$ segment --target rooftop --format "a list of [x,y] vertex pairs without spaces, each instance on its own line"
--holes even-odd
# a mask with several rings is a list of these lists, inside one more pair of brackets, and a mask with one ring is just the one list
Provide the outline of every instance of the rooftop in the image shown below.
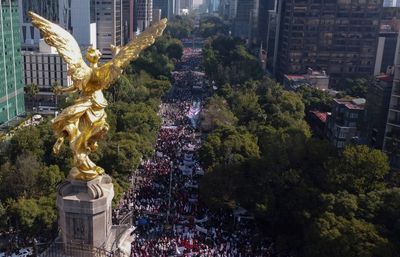
[[355,98],[351,99],[334,99],[334,100],[337,104],[344,105],[346,108],[354,110],[363,110],[366,100],[363,98]]
[[313,69],[309,68],[306,74],[287,74],[283,75],[289,80],[293,81],[309,79],[317,78],[324,79],[329,79],[329,77],[324,70],[320,71],[314,71]]
[[377,80],[391,83],[392,81],[393,83],[393,75],[383,74],[379,75],[377,75],[376,78]]
[[327,119],[328,114],[327,112],[311,111],[309,111],[317,117],[320,121],[325,123]]

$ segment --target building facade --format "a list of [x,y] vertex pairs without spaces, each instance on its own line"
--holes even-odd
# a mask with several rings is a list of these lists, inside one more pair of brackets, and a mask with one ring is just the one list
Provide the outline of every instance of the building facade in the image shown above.
[[161,17],[164,18],[168,18],[169,0],[153,0],[153,9],[160,9],[161,11]]
[[335,0],[317,1],[302,1],[288,0],[281,2],[280,16],[277,73],[278,80],[282,80],[283,74],[288,73],[294,74],[303,73],[309,68],[317,70],[326,70],[333,78],[353,76],[372,75],[374,71],[375,55],[377,47],[382,1],[369,0],[363,1],[339,1]]
[[394,70],[394,60],[397,42],[399,33],[394,31],[380,31],[379,36],[377,47],[375,64],[374,71],[374,75],[385,74],[392,74]]
[[143,31],[148,27],[149,27],[152,21],[153,7],[153,1],[151,0],[138,0],[136,4],[137,16],[136,14],[137,24],[137,28],[139,31]]
[[181,8],[184,9],[193,10],[193,0],[181,0]]
[[334,99],[334,104],[332,108],[331,114],[327,116],[326,125],[326,138],[337,148],[342,148],[346,145],[351,143],[355,143],[359,142],[361,128],[363,123],[364,111],[365,99],[360,98],[356,99]]
[[135,34],[136,30],[135,25],[135,17],[136,19],[135,10],[135,1],[133,0],[123,0],[122,5],[122,17],[123,37],[123,44],[127,43],[132,39]]
[[123,42],[123,17],[122,6],[123,8],[122,0],[105,0],[101,1],[96,1],[95,11],[96,11],[97,44],[97,48],[102,52],[102,60],[105,61],[112,59],[112,53],[110,45],[121,46]]
[[324,71],[318,72],[320,71],[314,71],[310,68],[306,74],[292,75],[285,74],[284,77],[283,86],[288,90],[296,91],[298,89],[305,86],[315,88],[321,90],[328,90],[330,77]]
[[399,169],[400,167],[400,150],[398,145],[400,142],[400,42],[397,41],[395,58],[393,86],[391,92],[389,107],[386,124],[384,140],[383,145],[383,149],[389,156],[390,161],[392,168]]
[[389,107],[391,91],[393,83],[393,75],[378,75],[375,80],[370,83],[366,99],[365,112],[365,120],[362,132],[362,136],[365,140],[365,143],[371,147],[379,149],[382,149],[388,111]]
[[39,51],[22,51],[24,67],[24,81],[25,85],[36,84],[38,87],[39,91],[35,99],[35,103],[27,103],[27,106],[34,107],[40,112],[40,109],[56,107],[56,98],[53,92],[53,88],[55,85],[66,86],[71,86],[72,84],[71,78],[68,75],[68,67],[67,65],[58,54],[55,48],[48,46],[43,39],[39,42]]
[[162,13],[161,9],[153,9],[153,13],[152,16],[153,22],[157,22],[161,20],[161,11]]
[[87,47],[90,45],[96,46],[96,39],[95,8],[96,1],[94,0],[83,1],[79,0],[32,0],[28,1],[24,0],[18,0],[19,2],[21,27],[21,34],[22,46],[24,50],[31,50],[38,49],[40,34],[39,30],[31,24],[31,19],[27,14],[28,11],[32,11],[59,25],[70,32],[77,41],[80,46]]
[[259,0],[243,0],[241,1],[237,1],[236,14],[233,23],[233,36],[239,37],[251,41],[257,33],[258,16],[259,4]]
[[0,0],[0,80],[0,124],[3,124],[20,115],[25,113],[24,96],[24,90],[22,64],[21,52],[20,29],[18,1],[14,0]]
[[398,1],[399,0],[384,0],[383,3],[383,7],[395,7]]

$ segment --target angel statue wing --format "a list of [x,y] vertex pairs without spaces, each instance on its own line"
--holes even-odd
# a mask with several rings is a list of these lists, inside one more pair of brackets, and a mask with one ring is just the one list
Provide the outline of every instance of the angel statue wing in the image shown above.
[[116,49],[114,58],[100,67],[100,71],[104,76],[106,79],[105,83],[107,87],[116,79],[120,76],[124,68],[131,62],[139,57],[140,52],[153,44],[157,38],[161,36],[163,32],[167,25],[167,19],[164,18],[158,22],[152,25],[139,35],[134,37],[129,43],[119,49]]
[[86,84],[85,82],[90,79],[91,70],[84,61],[82,57],[81,51],[78,44],[72,35],[61,27],[51,22],[37,14],[33,12],[29,11],[28,14],[32,19],[32,24],[38,28],[42,32],[44,39],[47,44],[56,48],[59,54],[62,58],[68,65],[68,75],[70,75],[74,85],[80,87]]

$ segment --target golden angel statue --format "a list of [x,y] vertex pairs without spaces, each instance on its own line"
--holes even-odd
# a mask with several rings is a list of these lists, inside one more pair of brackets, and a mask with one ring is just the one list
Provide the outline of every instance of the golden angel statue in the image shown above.
[[70,106],[64,109],[61,114],[52,120],[54,132],[57,138],[57,140],[53,148],[53,153],[58,154],[65,138],[68,138],[70,147],[72,151],[74,159],[74,166],[70,172],[69,177],[74,179],[87,181],[95,178],[100,175],[104,174],[104,170],[90,160],[89,154],[97,150],[97,141],[103,137],[107,132],[109,128],[106,118],[105,108],[108,104],[102,92],[103,89],[107,89],[112,83],[116,79],[120,76],[124,68],[132,61],[138,58],[140,52],[154,43],[156,38],[162,35],[167,23],[166,19],[161,20],[150,27],[123,47],[119,47],[111,46],[115,58],[102,65],[98,65],[98,62],[101,57],[100,51],[91,47],[87,51],[86,58],[90,65],[88,66],[83,59],[80,48],[72,35],[61,27],[30,11],[29,15],[32,19],[32,24],[40,30],[47,44],[56,48],[59,54],[68,65],[68,74],[71,78],[73,82],[72,86],[64,88],[58,88],[56,93],[76,92],[80,93],[79,98]]

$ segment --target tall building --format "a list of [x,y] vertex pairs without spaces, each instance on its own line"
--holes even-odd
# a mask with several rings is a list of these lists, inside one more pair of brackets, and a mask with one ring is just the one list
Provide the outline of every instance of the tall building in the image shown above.
[[258,42],[263,44],[264,47],[267,46],[266,40],[267,40],[268,29],[270,25],[270,11],[274,9],[277,2],[276,0],[259,0],[258,17],[257,32],[258,32],[257,36],[257,40]]
[[181,0],[181,8],[184,9],[193,10],[193,0]]
[[386,75],[378,75],[375,80],[370,83],[366,99],[365,112],[365,120],[362,132],[362,137],[365,138],[365,143],[371,147],[379,149],[382,149],[387,117],[389,106],[391,91],[393,83],[393,76],[384,74]]
[[166,18],[168,17],[169,1],[170,0],[153,0],[153,9],[160,9],[161,11],[161,16],[162,18]]
[[397,40],[395,59],[394,76],[390,99],[389,109],[387,117],[383,147],[383,151],[388,153],[390,161],[392,167],[398,169],[400,168],[400,150],[398,145],[400,142],[400,40]]
[[388,31],[380,31],[379,36],[377,47],[375,64],[374,71],[374,75],[385,74],[389,74],[393,73],[394,69],[394,62],[396,46],[398,38],[398,31],[392,31],[386,30]]
[[111,45],[119,46],[123,44],[123,23],[122,19],[123,15],[122,10],[122,0],[108,0],[106,1],[96,1],[96,5],[95,7],[96,13],[97,35],[97,47],[102,53],[102,60],[108,60],[112,59],[112,52],[110,46]]
[[24,64],[24,79],[25,85],[35,84],[38,86],[39,92],[35,99],[35,103],[27,103],[27,108],[38,107],[38,113],[45,109],[56,107],[56,98],[51,88],[56,85],[67,86],[72,85],[72,81],[68,74],[68,66],[59,55],[54,47],[48,46],[42,38],[39,43],[39,51],[24,51],[22,52]]
[[219,10],[220,0],[204,0],[205,3],[206,1],[208,12],[210,13],[217,12]]
[[379,37],[377,47],[376,57],[375,64],[374,75],[385,74],[393,73],[394,69],[393,70],[394,64],[395,52],[397,43],[398,35],[400,28],[400,8],[394,7],[389,8],[383,8],[381,17]]
[[277,77],[280,81],[284,73],[303,73],[309,68],[316,70],[326,70],[332,78],[365,75],[369,76],[373,74],[379,29],[379,25],[382,6],[382,1],[369,0],[363,1],[358,1],[358,4],[351,4],[351,1],[302,1],[288,0],[282,2],[282,8],[280,9],[279,46],[278,50]]
[[175,13],[175,2],[177,1],[173,0],[167,0],[168,2],[168,6],[167,17],[168,19],[172,19],[174,17]]
[[151,0],[138,0],[136,4],[136,8],[137,12],[136,16],[137,22],[137,29],[141,31],[143,31],[148,27],[149,27],[152,21],[153,5],[153,1]]
[[232,20],[233,19],[236,17],[236,13],[238,0],[220,0],[220,4],[219,9],[220,15],[226,19]]
[[152,19],[153,22],[157,22],[161,20],[161,9],[153,9],[152,17],[153,21]]
[[[272,74],[276,74],[277,59],[278,57],[279,38],[281,15],[282,1],[276,0],[272,0],[273,2],[271,10],[268,10],[268,17],[266,27],[267,27],[266,31],[265,40],[265,47],[268,56],[267,61],[267,68]],[[265,35],[261,35],[261,41],[264,36]]]
[[237,0],[236,13],[233,24],[233,35],[251,41],[256,34],[258,20],[259,0]]
[[174,14],[177,15],[181,15],[181,0],[175,0],[175,5]]
[[133,37],[136,31],[135,24],[135,17],[135,0],[123,0],[122,5],[122,17],[123,37],[123,44],[125,44],[129,42]]
[[38,44],[40,39],[40,34],[39,30],[34,27],[31,22],[31,18],[27,14],[28,11],[33,11],[38,14],[51,21],[59,24],[59,0],[33,0],[29,1],[23,0],[18,0],[20,9],[21,32],[21,36],[22,42],[23,47],[32,47]]
[[96,0],[89,0],[85,1],[79,0],[18,0],[20,9],[21,31],[22,46],[24,50],[30,50],[37,49],[39,44],[40,36],[39,30],[34,27],[31,22],[31,18],[27,14],[28,11],[33,11],[47,19],[59,25],[70,32],[81,46],[86,47],[90,45],[96,46],[95,1]]
[[85,1],[79,0],[59,0],[59,24],[66,29],[71,32],[71,33],[82,48],[86,48],[90,45],[97,48],[97,41],[96,34],[97,34],[95,14],[95,0],[89,0]]
[[25,112],[24,97],[24,92],[23,75],[21,55],[20,27],[18,5],[18,0],[0,0],[0,71],[0,124],[6,123],[17,116]]

